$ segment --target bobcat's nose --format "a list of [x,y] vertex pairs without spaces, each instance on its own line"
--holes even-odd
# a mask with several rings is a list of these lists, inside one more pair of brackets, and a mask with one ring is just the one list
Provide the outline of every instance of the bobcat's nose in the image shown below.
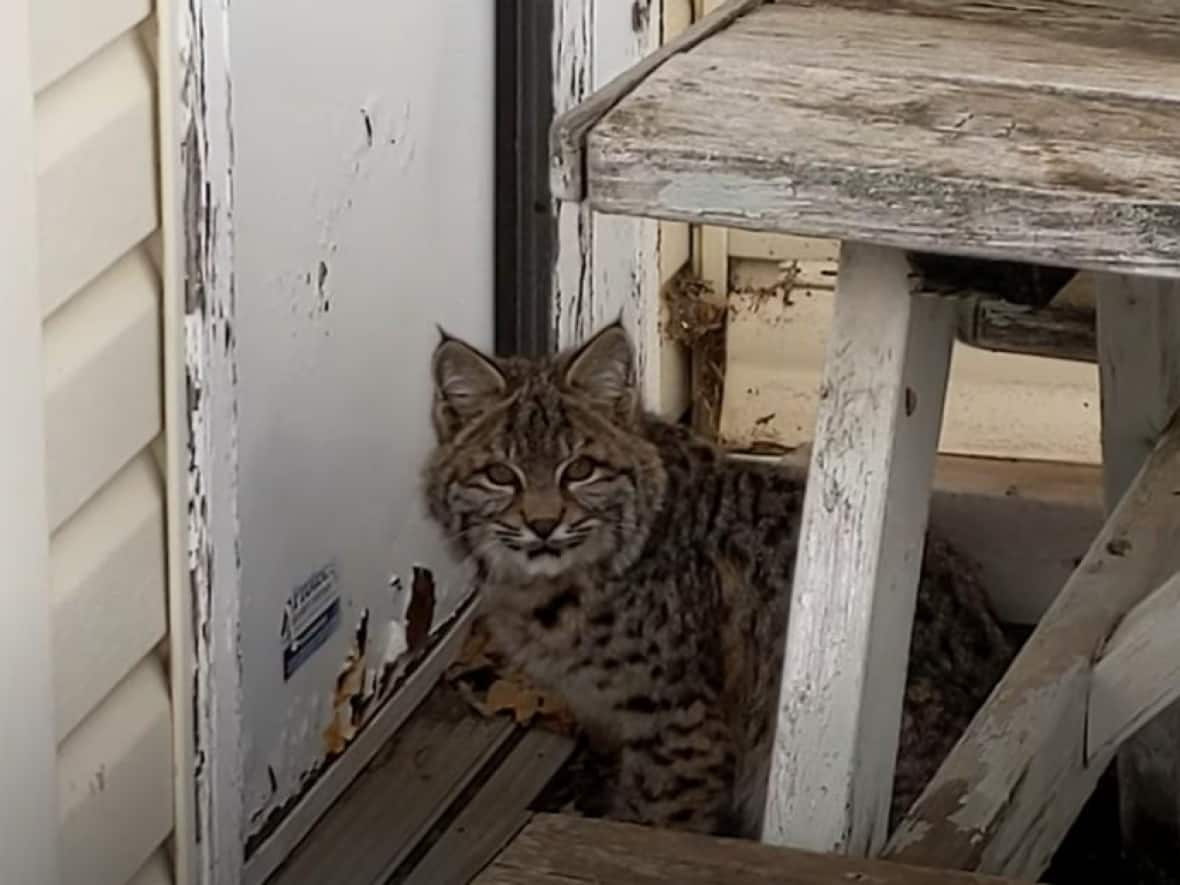
[[550,537],[560,522],[558,518],[543,517],[528,520],[526,523],[532,532],[541,540],[545,540]]

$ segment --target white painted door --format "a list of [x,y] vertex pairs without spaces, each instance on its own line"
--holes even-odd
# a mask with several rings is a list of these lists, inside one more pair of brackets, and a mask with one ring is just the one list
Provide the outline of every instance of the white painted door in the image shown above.
[[181,52],[204,91],[188,95],[178,139],[191,132],[184,215],[193,232],[188,251],[190,413],[195,455],[187,486],[196,492],[189,529],[195,567],[200,680],[198,756],[210,761],[198,774],[204,828],[204,882],[259,882],[272,870],[408,709],[413,692],[438,677],[430,655],[444,639],[472,589],[421,512],[418,473],[431,443],[429,363],[438,325],[487,347],[493,334],[494,4],[461,0],[367,0],[339,6],[272,2],[200,3]]

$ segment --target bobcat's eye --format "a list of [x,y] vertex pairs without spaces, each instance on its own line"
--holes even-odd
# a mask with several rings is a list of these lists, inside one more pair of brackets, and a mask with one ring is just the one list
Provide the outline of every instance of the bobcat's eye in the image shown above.
[[490,466],[485,469],[484,473],[486,477],[491,483],[501,486],[516,486],[518,482],[517,476],[514,470],[505,464],[497,463]]
[[573,482],[580,482],[589,479],[594,472],[596,466],[594,461],[587,457],[583,456],[576,458],[567,465],[564,470],[562,475],[565,480]]

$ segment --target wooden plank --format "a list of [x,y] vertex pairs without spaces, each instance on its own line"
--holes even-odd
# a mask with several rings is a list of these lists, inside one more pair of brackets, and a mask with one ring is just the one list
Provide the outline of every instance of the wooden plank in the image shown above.
[[0,265],[4,267],[3,321],[0,325],[0,410],[6,430],[0,436],[0,535],[4,540],[4,615],[0,620],[0,642],[4,663],[0,671],[0,707],[3,711],[3,760],[0,764],[0,883],[59,883],[59,842],[56,831],[54,757],[55,742],[50,601],[48,597],[48,522],[45,490],[44,401],[40,378],[43,370],[42,312],[37,283],[37,260],[35,166],[36,158],[30,56],[30,2],[0,3],[0,55],[5,69],[0,78],[0,119],[4,120],[0,191]]
[[1085,758],[1086,711],[1094,655],[1124,615],[1180,565],[1180,509],[1176,505],[1175,490],[1180,487],[1180,427],[1172,425],[1116,507],[1089,550],[1006,674],[922,795],[891,838],[884,855],[900,861],[956,869],[973,869],[1035,880],[1045,868],[1110,758]]
[[[1097,281],[1100,372],[1102,387],[1102,430],[1105,494],[1108,509],[1119,500],[1180,403],[1180,283],[1103,275]],[[1174,705],[1143,725],[1119,752],[1118,764],[1121,825],[1125,839],[1141,852],[1173,851],[1172,845],[1180,841],[1180,705]]]
[[468,882],[479,873],[526,823],[530,815],[528,807],[572,752],[575,743],[569,738],[539,729],[532,729],[526,732],[507,758],[502,761],[470,803],[466,805],[435,844],[402,882],[406,885],[433,885]]
[[682,885],[772,885],[830,885],[837,882],[860,882],[875,885],[999,885],[1006,881],[977,874],[914,867],[853,858],[819,855],[747,841],[713,838],[614,822],[553,815],[537,815],[490,866],[473,881],[473,885],[599,885],[654,885],[661,882]]
[[454,659],[468,633],[471,621],[477,611],[476,600],[470,600],[457,615],[445,634],[399,689],[371,719],[353,740],[348,749],[301,797],[297,808],[283,818],[279,825],[248,859],[243,876],[245,885],[253,885],[266,881],[312,831],[321,818],[331,809],[346,787],[362,772],[435,687],[444,670]]
[[993,297],[977,295],[960,301],[958,336],[960,340],[971,346],[999,352],[1031,355],[1082,362],[1096,363],[1098,359],[1094,312],[1072,308],[1049,307],[1038,310],[1011,304]]
[[912,621],[953,337],[955,310],[952,300],[913,295],[908,262],[902,252],[847,242],[842,248],[832,336],[829,342],[801,526],[763,841],[827,852],[871,855],[885,842]]
[[1180,138],[1180,44],[1172,55],[1080,45],[1070,30],[1029,33],[992,24],[782,3],[762,6],[687,52],[668,59],[605,114],[586,139],[589,201],[599,211],[879,243],[935,253],[952,249],[965,254],[1175,277],[1180,275],[1180,159],[1171,148]]
[[[1156,0],[1104,0],[1100,4],[1087,0],[991,0],[983,4],[974,0],[890,0],[888,5],[892,9],[918,15],[948,18],[977,23],[1006,26],[1032,33],[1055,32],[1065,33],[1084,46],[1104,47],[1121,50],[1131,47],[1174,56],[1174,48],[1180,40],[1180,18],[1170,4]],[[874,10],[882,8],[879,0],[825,0],[825,6]]]
[[1110,752],[1180,697],[1180,658],[1175,645],[1180,634],[1180,574],[1176,574],[1135,607],[1120,624],[1108,642],[1094,668],[1086,721],[1087,734],[1086,749],[1087,759],[1108,758]]
[[396,869],[500,747],[512,736],[515,727],[508,718],[486,719],[473,715],[468,706],[452,692],[436,690],[342,795],[330,811],[268,881],[273,885],[299,885],[312,882],[322,885],[351,885],[380,882],[382,873]]
[[675,54],[684,52],[752,9],[762,4],[766,0],[730,0],[706,17],[694,23],[668,42],[616,75],[589,98],[555,118],[550,131],[551,175],[551,189],[554,196],[565,201],[580,201],[584,199],[585,139],[588,132],[611,108],[656,69]]

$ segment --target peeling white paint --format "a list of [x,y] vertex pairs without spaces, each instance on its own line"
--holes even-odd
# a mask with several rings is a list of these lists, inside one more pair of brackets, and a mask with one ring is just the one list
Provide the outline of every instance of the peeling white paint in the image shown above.
[[237,371],[234,329],[233,176],[234,149],[231,123],[231,83],[228,73],[228,34],[225,6],[203,0],[188,0],[180,16],[180,154],[184,169],[182,207],[185,232],[185,354],[188,395],[189,462],[187,466],[188,560],[194,619],[195,780],[199,877],[207,885],[232,885],[238,881],[242,863],[241,766],[240,738],[241,706],[238,631],[239,580],[237,490]]
[[[659,227],[654,221],[593,213],[585,203],[558,202],[558,243],[551,319],[555,339],[561,347],[582,341],[589,333],[621,315],[637,346],[637,363],[647,405],[660,408],[660,346]],[[659,16],[651,14],[646,5],[607,0],[557,0],[554,7],[553,88],[555,112],[566,111],[657,47],[660,30]]]
[[[277,37],[272,6],[234,3],[229,12],[234,51],[235,245],[240,416],[241,645],[245,828],[249,856],[330,765],[331,751],[350,745],[407,665],[405,619],[415,564],[426,563],[435,579],[434,625],[446,621],[468,590],[421,514],[418,469],[431,442],[428,361],[436,339],[435,323],[486,346],[492,334],[493,8],[455,0],[352,4],[346,17],[330,5],[306,5],[290,10]],[[341,626],[284,683],[279,629],[283,601],[307,576],[328,561],[337,563]],[[365,647],[357,649],[356,628],[367,611]],[[391,571],[400,577],[400,589],[388,585]]]

